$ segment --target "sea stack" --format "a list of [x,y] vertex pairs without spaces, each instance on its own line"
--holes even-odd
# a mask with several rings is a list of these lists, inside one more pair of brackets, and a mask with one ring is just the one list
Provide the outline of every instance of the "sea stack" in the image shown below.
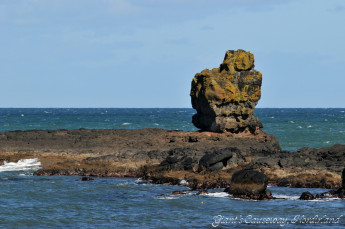
[[251,132],[263,127],[259,119],[254,116],[254,110],[261,96],[261,92],[262,74],[258,71],[254,70],[254,54],[240,49],[236,51],[230,50],[226,52],[223,63],[217,68],[213,68],[212,70],[206,69],[201,72],[196,74],[192,82],[192,86],[190,94],[193,108],[197,110],[197,114],[194,115],[192,119],[194,125],[198,128],[205,131],[220,132],[227,132],[238,133],[247,129]]

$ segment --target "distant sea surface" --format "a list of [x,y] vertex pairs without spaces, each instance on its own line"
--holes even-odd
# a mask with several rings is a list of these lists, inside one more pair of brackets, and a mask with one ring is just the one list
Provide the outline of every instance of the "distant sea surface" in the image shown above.
[[[269,187],[274,196],[285,199],[268,201],[248,201],[231,198],[221,190],[210,190],[210,194],[197,196],[195,192],[183,186],[153,185],[139,179],[97,178],[93,181],[85,182],[75,181],[80,177],[48,176],[32,177],[32,173],[40,167],[38,159],[30,159],[12,163],[6,163],[0,167],[0,228],[215,228],[345,228],[345,200],[338,200],[330,198],[323,200],[305,201],[297,200],[302,192],[309,191],[314,194],[327,191],[323,189],[306,189]],[[179,108],[173,109],[112,109],[108,108],[96,109],[9,109],[1,108],[0,113],[0,132],[19,130],[42,129],[106,129],[119,128],[124,129],[157,128],[193,131],[197,130],[190,121],[196,110]],[[345,145],[345,109],[259,109],[255,113],[263,123],[265,132],[276,136],[284,150],[296,150],[303,147],[326,147],[337,143]],[[176,190],[186,190],[188,195],[178,196],[169,195]]]

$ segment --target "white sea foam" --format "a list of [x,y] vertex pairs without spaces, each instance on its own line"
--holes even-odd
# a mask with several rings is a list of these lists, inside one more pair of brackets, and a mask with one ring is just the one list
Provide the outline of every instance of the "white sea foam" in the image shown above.
[[22,159],[17,162],[6,162],[6,160],[2,166],[0,166],[0,172],[9,171],[16,171],[33,170],[37,170],[41,168],[41,163],[38,158],[34,158],[30,159]]
[[138,178],[134,183],[138,185],[148,185],[151,184],[147,181],[141,178]]
[[299,126],[297,127],[301,129],[302,127],[303,126]]
[[130,125],[131,123],[124,122],[124,123],[121,124],[123,125]]
[[280,194],[282,195],[273,195],[273,197],[278,198],[290,200],[298,200],[300,196],[291,196]]
[[308,125],[307,128],[312,128],[312,126],[310,125]]
[[184,185],[185,186],[189,184],[186,180],[182,179],[179,183],[180,185]]
[[293,123],[292,124],[296,122],[292,121],[289,121],[289,123]]
[[154,125],[159,126],[159,124],[158,123],[154,123]]
[[21,113],[21,117],[24,117],[26,115],[22,114]]
[[323,143],[329,144],[330,142],[331,141],[327,141]]
[[162,195],[163,196],[159,196],[155,197],[158,199],[178,199],[179,197],[178,196],[174,196]]
[[341,111],[339,112],[344,113],[345,111]]
[[[300,196],[291,196],[280,194],[282,195],[272,195],[276,198],[280,198],[288,200],[299,200]],[[328,201],[332,201],[337,200],[340,198],[331,197],[327,197],[325,198],[319,198],[312,200],[308,200],[311,201],[319,202]],[[303,201],[305,201],[304,199]]]
[[229,194],[225,192],[217,192],[215,193],[210,193],[206,194],[207,196],[220,198],[224,198],[229,197]]

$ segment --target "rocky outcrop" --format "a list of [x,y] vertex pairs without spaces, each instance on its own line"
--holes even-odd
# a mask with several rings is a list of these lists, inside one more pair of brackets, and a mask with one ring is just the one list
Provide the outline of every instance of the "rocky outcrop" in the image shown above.
[[303,192],[300,197],[299,199],[302,200],[313,200],[316,198],[309,192]]
[[249,199],[270,199],[272,196],[269,191],[266,190],[268,182],[268,177],[264,174],[254,170],[241,170],[235,173],[234,173],[231,179],[231,182],[229,192],[231,194],[235,197],[237,197]]
[[201,130],[216,132],[223,132],[227,131],[235,133],[241,132],[247,129],[253,132],[258,128],[262,128],[262,125],[258,118],[254,117],[254,109],[261,96],[261,92],[262,74],[258,71],[254,70],[254,54],[240,49],[236,51],[230,50],[226,52],[224,60],[219,68],[213,68],[212,70],[206,69],[201,72],[196,74],[192,82],[191,94],[192,107],[198,111],[192,119],[194,125]]
[[341,175],[343,171],[345,162],[345,145],[337,145],[320,149],[306,148],[293,152],[281,151],[277,139],[273,136],[258,130],[253,134],[249,133],[223,133],[180,131],[173,131],[158,129],[124,130],[81,130],[43,130],[21,131],[0,133],[0,161],[16,162],[20,159],[33,158],[38,158],[42,164],[42,169],[36,171],[34,175],[68,175],[110,177],[142,177],[155,183],[179,184],[181,180],[186,180],[192,189],[224,188],[229,186],[231,177],[236,172],[243,169],[252,169],[262,171],[269,179],[271,184],[292,187],[319,187],[334,189],[341,187],[342,181]]
[[345,188],[344,184],[345,176],[345,169],[343,169],[342,176],[342,187],[341,187],[337,189],[331,190],[327,192],[319,194],[316,195],[317,198],[323,198],[332,197],[344,199],[345,197]]
[[336,188],[341,186],[341,176],[345,162],[344,151],[345,153],[345,145],[336,144],[332,146],[318,149],[314,148],[303,148],[296,151],[297,152],[282,151],[278,153],[269,155],[267,154],[258,154],[255,160],[245,166],[248,169],[263,169],[265,174],[270,177],[270,183],[280,186],[306,188],[325,188],[329,189]]

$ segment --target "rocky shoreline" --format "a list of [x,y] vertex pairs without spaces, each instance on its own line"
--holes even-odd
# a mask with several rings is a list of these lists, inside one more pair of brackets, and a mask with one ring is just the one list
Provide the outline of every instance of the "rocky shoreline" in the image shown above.
[[276,138],[259,129],[254,132],[230,133],[175,131],[159,129],[148,129],[126,130],[122,129],[108,130],[80,129],[78,130],[43,130],[17,131],[0,133],[0,161],[16,162],[20,159],[31,158],[39,158],[42,164],[42,168],[34,173],[37,175],[71,175],[109,177],[141,177],[154,183],[167,184],[178,184],[183,180],[187,181],[190,188],[195,189],[224,188],[229,187],[231,178],[234,173],[243,169],[253,169],[264,173],[268,178],[270,184],[279,186],[292,187],[304,187],[337,188],[341,187],[341,175],[345,162],[345,145],[337,145],[320,149],[304,148],[295,152],[282,151]]

